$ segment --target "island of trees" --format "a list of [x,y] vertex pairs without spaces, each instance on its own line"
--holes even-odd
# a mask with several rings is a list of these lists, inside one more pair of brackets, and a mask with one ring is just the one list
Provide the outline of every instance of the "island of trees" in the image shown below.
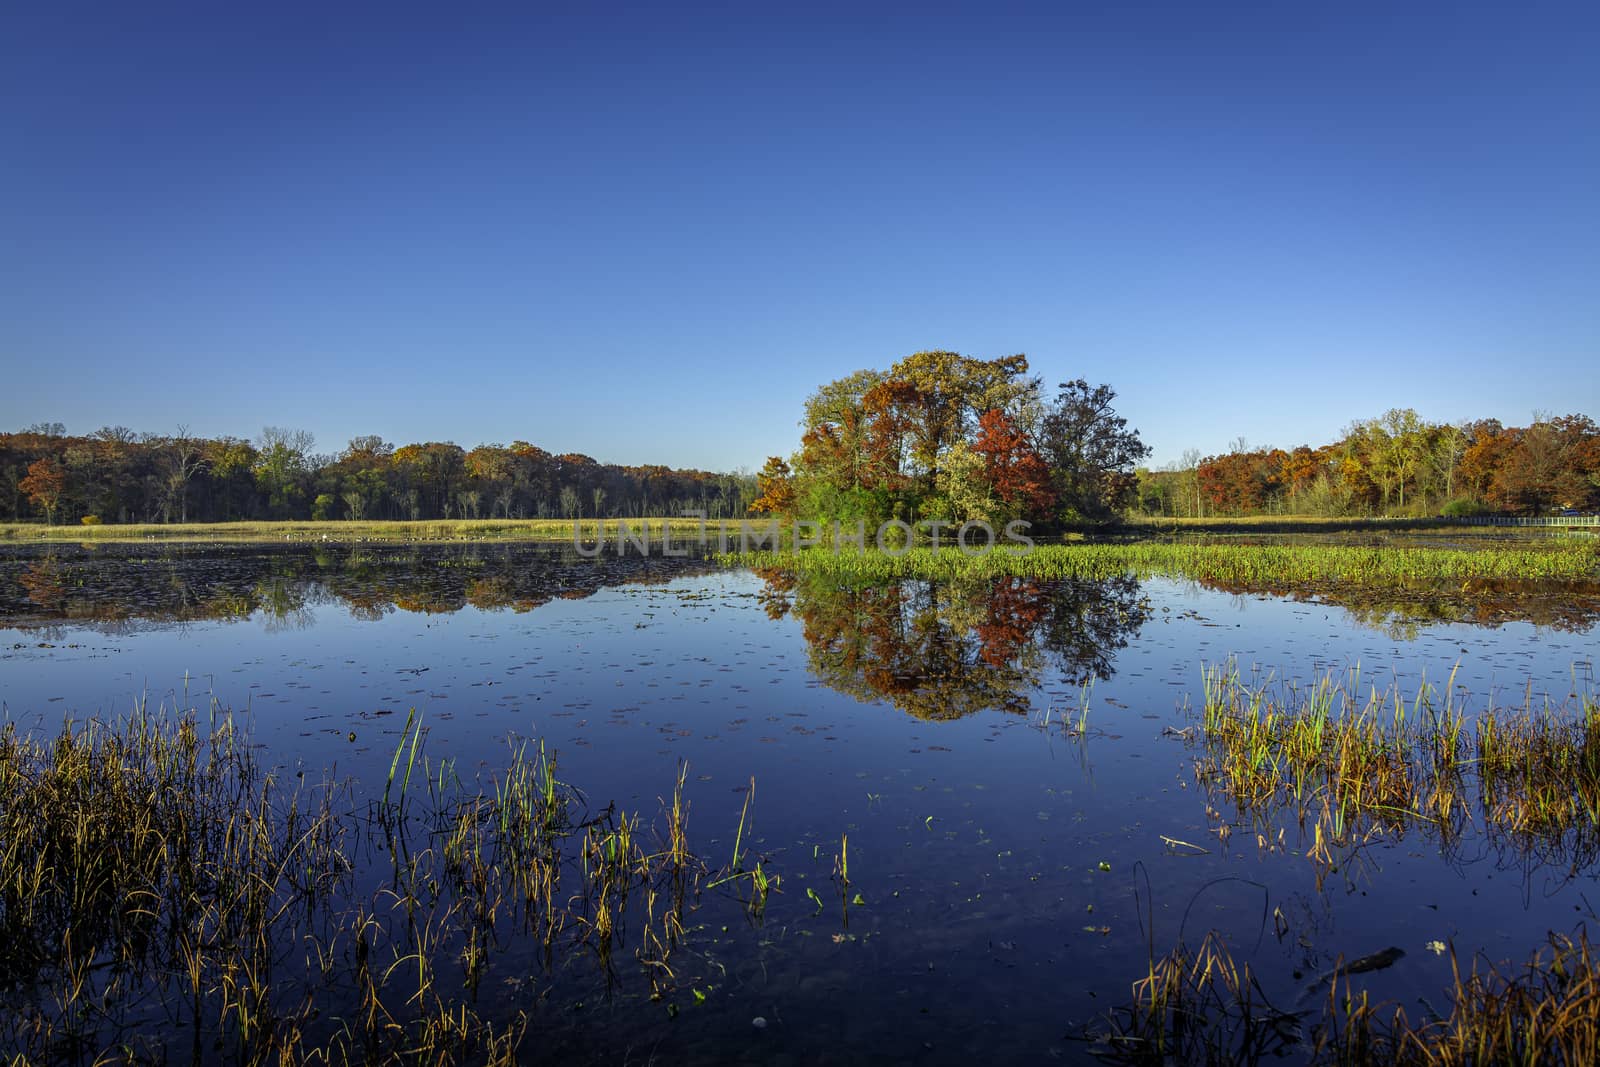
[[759,476],[760,494],[754,510],[815,520],[864,520],[869,527],[891,518],[909,522],[982,520],[996,526],[1017,518],[1033,522],[1110,520],[1136,499],[1135,465],[1150,453],[1137,434],[1113,408],[1114,390],[1079,379],[1062,383],[1050,398],[1022,354],[986,360],[946,351],[923,351],[904,358],[885,370],[863,370],[821,386],[806,402],[800,448],[788,459],[770,456]]

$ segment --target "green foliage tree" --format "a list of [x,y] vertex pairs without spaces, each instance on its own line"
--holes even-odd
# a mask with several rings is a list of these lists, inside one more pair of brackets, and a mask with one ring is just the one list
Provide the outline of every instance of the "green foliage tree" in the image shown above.
[[1084,379],[1062,383],[1058,395],[1043,415],[1040,437],[1042,451],[1051,468],[1064,517],[1071,519],[1105,520],[1129,505],[1138,486],[1133,470],[1151,452],[1125,418],[1117,414],[1112,405],[1116,395],[1109,385],[1090,386]]
[[264,428],[258,440],[253,470],[258,483],[266,493],[269,506],[276,517],[288,517],[295,501],[305,496],[305,480],[309,470],[309,456],[314,440],[311,434],[302,430],[291,430],[269,426]]

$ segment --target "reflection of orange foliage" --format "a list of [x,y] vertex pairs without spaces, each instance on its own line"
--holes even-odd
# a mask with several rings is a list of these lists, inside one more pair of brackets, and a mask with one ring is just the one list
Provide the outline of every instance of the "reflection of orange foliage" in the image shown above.
[[817,576],[758,570],[768,584],[761,596],[774,618],[791,609],[801,622],[811,670],[828,686],[864,701],[885,699],[908,714],[927,719],[952,719],[989,709],[1025,714],[1048,665],[1075,684],[1111,675],[1113,657],[1149,618],[1149,605],[1137,580],[1126,576],[1099,581],[1008,577],[996,579],[910,580],[879,586],[850,586]]
[[[319,546],[316,552],[231,553],[197,558],[181,552],[169,560],[150,560],[143,549],[135,562],[122,560],[123,549],[100,547],[64,549],[28,559],[0,582],[0,603],[26,599],[38,610],[17,612],[18,623],[31,626],[48,619],[112,620],[143,619],[160,621],[245,618],[260,610],[274,620],[309,619],[307,605],[332,600],[346,605],[354,618],[376,620],[395,609],[428,614],[456,612],[469,604],[481,610],[531,611],[557,597],[576,601],[612,585],[658,584],[684,574],[713,569],[707,563],[607,559],[572,570],[569,557],[547,550],[387,552],[364,548],[346,553]],[[98,555],[92,566],[83,565],[88,555]]]
[[1496,626],[1509,622],[1526,622],[1564,632],[1586,633],[1600,621],[1600,585],[1503,580],[1474,579],[1460,584],[1450,581],[1419,581],[1397,586],[1360,587],[1346,584],[1296,585],[1281,582],[1205,580],[1202,586],[1236,595],[1269,596],[1335,606],[1349,613],[1359,624],[1390,633],[1413,633],[1421,625],[1448,623]]
[[511,580],[506,575],[487,578],[475,578],[467,582],[465,596],[467,603],[481,610],[492,610],[506,605],[514,598],[514,590]]
[[955,622],[978,613],[978,598],[986,596],[989,583],[905,582],[886,586],[846,588],[806,585],[797,588],[793,610],[802,622],[813,671],[828,685],[863,700],[884,699],[920,718],[953,719],[991,707],[1024,714],[1028,706],[1026,691],[1037,684],[1037,672],[1025,653],[1031,634],[1021,621],[1036,610],[1027,604],[1031,582],[1007,582],[1007,591],[993,614],[984,614],[987,638]]
[[794,576],[780,568],[752,568],[754,574],[763,580],[765,585],[759,596],[759,600],[767,617],[774,620],[783,618],[789,613],[791,606],[790,595],[794,589],[796,582]]
[[394,604],[399,609],[416,613],[429,614],[445,614],[459,610],[465,603],[464,598],[445,598],[439,597],[424,589],[395,594]]
[[48,557],[32,563],[16,578],[36,605],[46,609],[60,609],[64,600],[66,591],[61,582],[62,570],[55,559]]

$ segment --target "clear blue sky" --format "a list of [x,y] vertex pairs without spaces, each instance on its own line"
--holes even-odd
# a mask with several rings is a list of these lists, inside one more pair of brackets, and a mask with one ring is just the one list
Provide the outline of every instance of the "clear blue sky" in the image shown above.
[[1104,4],[1024,11],[796,7],[782,18],[749,4],[702,10],[571,5],[580,15],[507,7],[277,4],[9,3],[0,23],[0,429],[41,421],[254,435],[264,423],[311,430],[325,452],[364,432],[394,440],[529,441],[610,461],[729,469],[793,450],[802,400],[819,382],[935,346],[987,357],[1025,351],[1050,384],[1079,376],[1110,383],[1161,463],[1244,436],[1253,445],[1327,442],[1351,420],[1410,405],[1432,420],[1487,416],[1524,424],[1534,410],[1600,412],[1600,5]]

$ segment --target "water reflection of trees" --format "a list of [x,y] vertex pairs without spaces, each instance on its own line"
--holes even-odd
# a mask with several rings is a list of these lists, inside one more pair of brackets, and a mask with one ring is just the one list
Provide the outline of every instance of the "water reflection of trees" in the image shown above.
[[759,572],[767,584],[762,596],[768,614],[776,619],[792,613],[802,624],[812,673],[830,687],[863,700],[886,700],[919,719],[956,719],[989,708],[1025,714],[1029,707],[1029,693],[1055,677],[1076,684],[1111,676],[1113,659],[1150,616],[1150,606],[1136,579],[1049,581],[1022,578],[934,580],[909,580],[883,585],[855,585],[771,571]]
[[23,548],[0,558],[0,627],[46,627],[64,623],[122,628],[196,621],[222,621],[258,617],[276,627],[296,628],[311,624],[315,606],[340,603],[356,618],[374,620],[396,610],[436,614],[464,609],[529,611],[554,599],[585,597],[607,586],[664,580],[711,566],[682,558],[608,557],[589,561],[560,546],[422,546],[340,549],[297,546],[114,546]]

